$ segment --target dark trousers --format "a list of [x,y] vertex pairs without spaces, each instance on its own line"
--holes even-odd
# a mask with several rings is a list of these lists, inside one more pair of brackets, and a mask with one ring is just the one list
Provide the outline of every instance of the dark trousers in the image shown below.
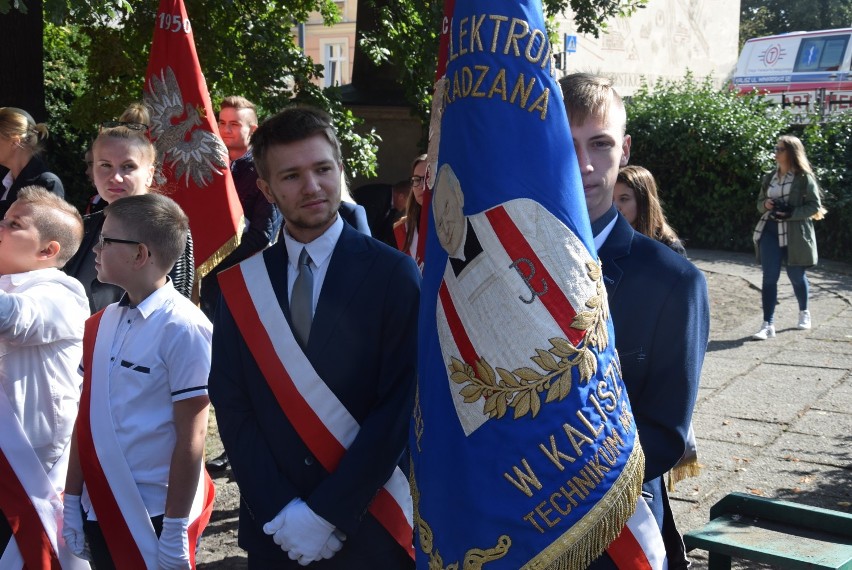
[[[96,570],[114,570],[123,566],[121,560],[115,561],[112,557],[109,551],[106,540],[97,521],[87,521],[84,514],[84,530],[92,558],[93,564]],[[151,518],[157,537],[159,537],[162,531],[163,515]]]

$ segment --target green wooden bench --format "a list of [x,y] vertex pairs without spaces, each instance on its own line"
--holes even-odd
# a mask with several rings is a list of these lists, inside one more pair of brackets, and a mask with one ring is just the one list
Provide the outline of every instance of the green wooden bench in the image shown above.
[[709,552],[709,570],[730,570],[732,557],[746,559],[787,569],[839,569],[852,570],[852,514],[845,513],[747,494],[731,493],[711,507],[709,523],[683,536],[687,551],[701,549]]

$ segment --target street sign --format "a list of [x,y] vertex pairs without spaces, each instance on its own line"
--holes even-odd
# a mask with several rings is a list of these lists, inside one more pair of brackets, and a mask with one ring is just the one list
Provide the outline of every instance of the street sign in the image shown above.
[[575,53],[577,50],[577,36],[573,35],[565,34],[564,39],[565,52],[570,53]]

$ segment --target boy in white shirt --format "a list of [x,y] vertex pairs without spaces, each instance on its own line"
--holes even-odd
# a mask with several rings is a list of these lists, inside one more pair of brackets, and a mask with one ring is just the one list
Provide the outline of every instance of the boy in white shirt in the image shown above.
[[107,206],[100,239],[95,248],[98,280],[120,286],[127,292],[118,303],[111,304],[86,322],[83,361],[83,392],[73,442],[66,489],[63,534],[70,547],[78,556],[92,559],[99,570],[118,567],[142,567],[166,569],[194,567],[196,542],[212,511],[213,486],[202,465],[208,413],[207,379],[210,367],[212,325],[198,308],[175,290],[167,275],[185,248],[189,221],[175,201],[156,193],[124,197]]
[[80,282],[59,270],[78,249],[83,235],[82,219],[76,209],[57,195],[37,186],[30,186],[22,189],[0,223],[0,404],[0,518],[0,567],[48,568],[60,564],[64,567],[80,567],[82,563],[70,555],[55,529],[61,518],[61,495],[64,485],[72,431],[77,412],[81,382],[76,370],[82,354],[83,325],[89,313],[85,292]]

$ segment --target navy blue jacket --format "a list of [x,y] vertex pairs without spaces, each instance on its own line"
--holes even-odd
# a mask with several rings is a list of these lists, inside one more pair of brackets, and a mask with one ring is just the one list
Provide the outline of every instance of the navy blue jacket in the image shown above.
[[[706,281],[702,273],[693,264],[664,245],[635,231],[619,213],[616,224],[599,252],[622,372],[646,460],[643,493],[663,533],[670,562],[677,558],[668,541],[677,539],[670,521],[664,527],[663,520],[671,521],[671,511],[664,489],[663,475],[673,467],[682,456],[698,390],[701,369],[709,335],[709,305]],[[608,567],[595,563],[594,568]]]
[[[22,169],[17,178],[13,181],[5,200],[0,200],[0,219],[2,219],[6,212],[17,197],[18,192],[23,188],[27,186],[34,185],[40,186],[57,195],[64,198],[64,188],[62,183],[57,175],[49,171],[45,163],[37,156],[33,156],[26,166]],[[4,167],[0,167],[0,181],[6,174],[9,170]],[[5,189],[0,184],[0,196]]]

